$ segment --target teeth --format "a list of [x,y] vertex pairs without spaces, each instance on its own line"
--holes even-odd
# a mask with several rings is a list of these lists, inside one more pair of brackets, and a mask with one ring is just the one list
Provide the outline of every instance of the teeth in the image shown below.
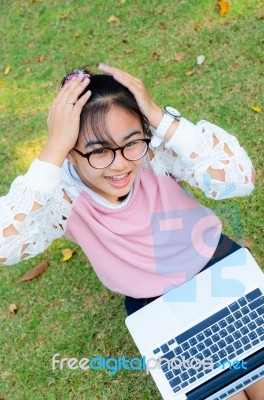
[[109,177],[109,179],[116,180],[121,180],[127,177],[128,176],[128,172],[127,174],[119,175],[120,176]]

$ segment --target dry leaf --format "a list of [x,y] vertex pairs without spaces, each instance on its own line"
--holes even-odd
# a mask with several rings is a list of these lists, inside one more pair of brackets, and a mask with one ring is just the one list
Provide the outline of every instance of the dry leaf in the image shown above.
[[76,32],[73,36],[73,38],[74,40],[80,37],[80,32]]
[[9,73],[11,70],[11,66],[9,65],[5,67],[4,73],[5,75],[9,74]]
[[154,52],[152,55],[153,59],[155,60],[159,60],[160,57],[158,53]]
[[243,245],[245,247],[251,248],[254,247],[255,244],[253,239],[248,237],[245,237],[243,241],[244,242]]
[[121,5],[125,4],[126,0],[120,0],[120,5]]
[[66,19],[70,16],[69,15],[68,13],[65,13],[63,14],[58,18],[62,19]]
[[68,249],[70,248],[66,249],[65,249],[62,251],[63,257],[62,261],[67,261],[72,258],[73,255],[76,251],[72,249]]
[[181,53],[177,53],[174,59],[176,61],[180,61],[184,59],[185,55],[183,52],[179,52]]
[[125,51],[126,55],[130,55],[133,54],[133,50],[130,49]]
[[262,108],[257,106],[251,106],[251,109],[256,112],[258,112],[256,113],[262,112]]
[[8,106],[4,104],[5,105],[1,105],[0,108],[0,109],[5,110],[9,109],[8,108]]
[[20,280],[22,282],[28,281],[36,278],[44,273],[48,266],[48,261],[46,260],[40,264],[28,271]]
[[3,85],[3,81],[0,80],[0,89]]
[[45,57],[43,54],[41,55],[37,57],[36,57],[35,61],[38,63],[42,62]]
[[224,1],[220,1],[216,4],[218,4],[220,8],[220,16],[223,17],[229,10],[229,3]]
[[187,76],[191,76],[196,72],[195,68],[191,70],[186,72],[185,75],[185,76],[189,77]]
[[9,307],[10,312],[13,312],[11,313],[16,314],[19,308],[18,307],[16,304],[10,304]]
[[165,25],[161,23],[159,26],[159,29],[162,30],[163,30],[167,29],[166,25]]
[[264,14],[263,14],[258,18],[260,19],[264,19]]
[[107,23],[114,23],[119,21],[119,17],[118,19],[117,17],[113,15],[109,17],[107,21],[109,22]]
[[198,30],[202,27],[201,26],[200,24],[196,24],[194,28],[195,31],[200,31]]

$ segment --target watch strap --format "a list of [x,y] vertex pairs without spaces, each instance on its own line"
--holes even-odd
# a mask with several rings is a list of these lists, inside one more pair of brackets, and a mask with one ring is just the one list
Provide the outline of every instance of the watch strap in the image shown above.
[[160,123],[157,128],[153,137],[152,136],[151,144],[153,147],[157,147],[161,144],[164,139],[166,133],[171,125],[175,119],[171,116],[165,113]]

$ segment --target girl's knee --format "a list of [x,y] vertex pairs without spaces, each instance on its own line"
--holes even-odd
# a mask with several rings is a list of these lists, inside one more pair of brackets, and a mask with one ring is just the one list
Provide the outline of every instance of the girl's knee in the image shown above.
[[264,398],[264,378],[256,382],[247,388],[246,387],[245,391],[249,399],[250,400],[263,400]]

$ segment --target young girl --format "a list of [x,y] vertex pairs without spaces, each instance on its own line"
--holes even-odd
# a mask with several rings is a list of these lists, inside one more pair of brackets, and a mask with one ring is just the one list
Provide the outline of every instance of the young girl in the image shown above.
[[[15,179],[7,196],[0,198],[0,263],[13,264],[43,252],[54,239],[64,235],[80,246],[87,255],[96,273],[105,286],[126,296],[125,302],[128,314],[135,311],[170,289],[183,283],[205,268],[239,248],[235,242],[221,234],[221,222],[212,212],[186,193],[177,181],[181,179],[201,189],[207,196],[215,200],[251,194],[254,186],[255,174],[250,160],[235,138],[220,128],[202,120],[196,126],[180,115],[178,110],[171,107],[160,108],[153,100],[140,80],[118,69],[100,64],[101,75],[90,75],[88,71],[75,70],[63,79],[60,91],[53,103],[48,116],[49,139],[38,158],[34,160],[26,174]],[[259,400],[264,390],[263,379],[235,396],[237,400],[249,399]]]

